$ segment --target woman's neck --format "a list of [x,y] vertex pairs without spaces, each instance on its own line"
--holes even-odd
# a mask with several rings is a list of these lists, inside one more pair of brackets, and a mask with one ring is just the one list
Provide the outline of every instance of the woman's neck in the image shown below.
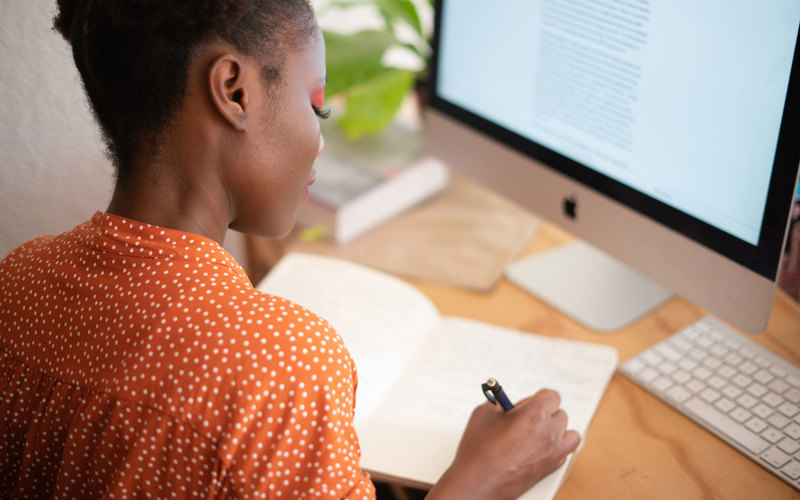
[[193,159],[170,156],[173,161],[164,161],[165,154],[159,159],[137,162],[127,171],[132,172],[126,179],[118,180],[107,212],[144,223],[202,235],[222,244],[228,229],[230,209],[226,193],[219,180],[207,174],[214,171],[203,167],[202,160],[193,163]]

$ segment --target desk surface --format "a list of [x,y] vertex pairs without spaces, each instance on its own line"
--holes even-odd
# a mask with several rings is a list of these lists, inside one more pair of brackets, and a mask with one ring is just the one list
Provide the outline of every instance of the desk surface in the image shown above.
[[[556,499],[613,498],[761,498],[766,499],[799,498],[800,494],[734,449],[617,372],[613,378],[588,432],[586,442]],[[680,298],[673,298],[645,317],[625,329],[609,334],[599,334],[588,330],[506,281],[502,282],[488,294],[476,293],[435,284],[411,281],[431,299],[443,314],[469,317],[516,329],[540,334],[612,345],[617,348],[621,363],[703,316],[704,310]],[[789,360],[800,364],[800,307],[780,290],[776,297],[767,332],[751,338]],[[529,254],[571,241],[571,236],[545,223],[524,253]]]

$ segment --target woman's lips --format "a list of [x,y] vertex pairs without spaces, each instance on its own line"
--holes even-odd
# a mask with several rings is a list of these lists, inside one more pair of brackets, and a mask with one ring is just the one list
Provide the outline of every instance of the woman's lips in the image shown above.
[[[316,178],[316,174],[314,170],[312,168],[310,179],[307,185],[308,186],[312,185],[315,182]],[[307,186],[304,191],[304,200],[309,198],[309,189]]]

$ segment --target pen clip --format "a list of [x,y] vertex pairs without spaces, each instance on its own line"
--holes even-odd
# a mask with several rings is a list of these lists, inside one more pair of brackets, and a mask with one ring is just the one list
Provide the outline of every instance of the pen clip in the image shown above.
[[493,404],[498,404],[498,403],[494,395],[494,391],[492,386],[489,385],[489,383],[483,383],[481,386],[484,394],[487,399]]

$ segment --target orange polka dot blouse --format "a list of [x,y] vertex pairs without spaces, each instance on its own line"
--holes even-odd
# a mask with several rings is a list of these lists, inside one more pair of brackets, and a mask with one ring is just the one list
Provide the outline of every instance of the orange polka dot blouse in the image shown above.
[[337,333],[322,319],[292,302],[256,291],[239,265],[216,242],[200,236],[143,224],[99,212],[91,220],[60,236],[39,238],[14,250],[0,264],[0,498],[310,498],[375,498],[371,481],[359,466],[360,451],[352,423],[356,377],[354,364]]

